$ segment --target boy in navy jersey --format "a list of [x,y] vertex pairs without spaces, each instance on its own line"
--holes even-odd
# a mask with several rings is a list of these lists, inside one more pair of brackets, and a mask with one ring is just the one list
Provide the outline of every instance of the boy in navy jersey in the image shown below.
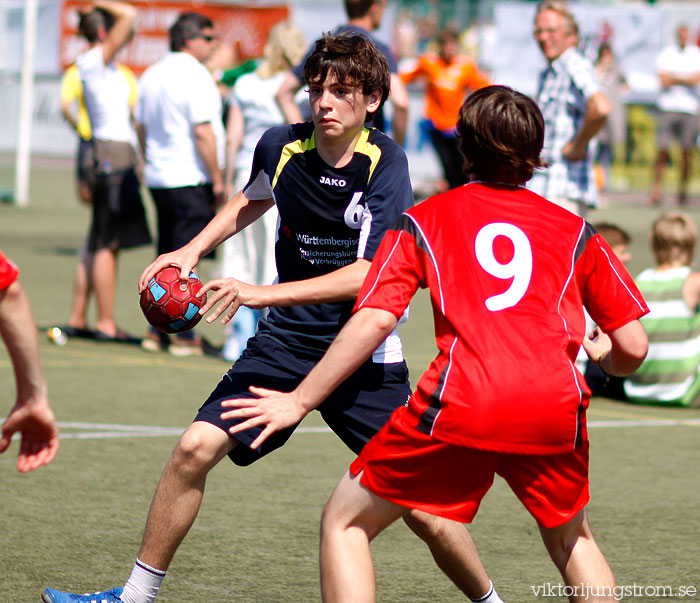
[[[625,375],[635,371],[647,352],[647,337],[638,319],[649,310],[622,263],[596,231],[583,219],[522,187],[542,163],[539,157],[544,137],[544,119],[533,100],[507,87],[493,86],[476,91],[463,103],[458,124],[460,147],[472,182],[408,209],[386,234],[358,296],[354,314],[309,376],[292,393],[262,392],[260,400],[231,400],[223,405],[236,408],[222,417],[247,419],[232,431],[267,425],[267,433],[303,417],[352,372],[393,329],[419,286],[430,288],[439,353],[422,376],[408,404],[397,409],[382,430],[367,445],[338,484],[323,513],[321,541],[321,581],[324,601],[375,601],[376,594],[369,542],[387,526],[415,509],[470,523],[496,474],[501,475],[537,522],[547,550],[573,593],[572,601],[614,601],[614,578],[591,533],[584,508],[588,500],[588,447],[585,412],[590,392],[574,363],[582,342],[592,360],[608,374]],[[586,338],[582,303],[603,332],[595,341]]]
[[[365,121],[382,106],[389,92],[389,73],[386,60],[365,35],[340,35],[321,38],[304,68],[314,122],[272,128],[263,135],[255,151],[250,181],[186,247],[159,257],[143,273],[138,285],[141,291],[156,272],[167,265],[179,267],[184,281],[200,259],[216,246],[258,218],[275,203],[279,211],[278,239],[275,248],[279,283],[268,286],[256,286],[230,278],[212,280],[203,287],[210,297],[201,314],[213,310],[207,320],[228,322],[242,304],[251,308],[271,308],[244,352],[216,387],[172,452],[152,502],[141,548],[131,576],[125,587],[79,598],[47,588],[43,598],[49,603],[101,600],[145,603],[153,601],[166,570],[198,512],[208,472],[227,455],[238,465],[248,465],[284,444],[299,422],[269,437],[263,446],[251,446],[260,436],[260,427],[229,434],[239,420],[222,419],[222,400],[256,396],[259,390],[249,390],[255,384],[271,389],[292,390],[317,363],[351,313],[352,307],[384,233],[413,202],[406,157],[398,145],[378,130],[364,128]],[[326,422],[352,451],[358,452],[410,395],[407,370],[396,332],[378,344],[372,356],[318,408]],[[483,568],[467,531],[458,523],[419,512],[406,518],[407,524],[427,542],[439,566],[468,596],[491,603],[500,601]]]

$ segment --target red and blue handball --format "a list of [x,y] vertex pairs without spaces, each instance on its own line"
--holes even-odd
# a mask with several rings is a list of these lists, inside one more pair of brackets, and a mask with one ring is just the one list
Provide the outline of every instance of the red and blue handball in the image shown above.
[[202,316],[198,313],[200,309],[206,302],[206,294],[198,295],[203,283],[194,272],[190,273],[185,289],[181,289],[180,276],[180,268],[166,267],[160,271],[150,280],[146,289],[141,293],[140,302],[141,309],[149,324],[161,332],[170,334],[183,332],[191,329],[199,322]]

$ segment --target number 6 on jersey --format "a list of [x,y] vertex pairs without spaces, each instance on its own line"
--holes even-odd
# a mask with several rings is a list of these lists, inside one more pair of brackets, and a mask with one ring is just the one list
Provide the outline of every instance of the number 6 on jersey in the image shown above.
[[[477,260],[483,269],[491,275],[502,280],[513,279],[509,288],[503,293],[485,299],[486,308],[491,311],[499,311],[516,305],[525,294],[531,280],[533,260],[531,246],[526,234],[520,228],[508,223],[492,223],[483,227],[478,233],[475,240],[475,251]],[[502,264],[496,258],[494,252],[494,242],[497,236],[504,236],[512,242],[514,250],[513,257],[508,263]]]

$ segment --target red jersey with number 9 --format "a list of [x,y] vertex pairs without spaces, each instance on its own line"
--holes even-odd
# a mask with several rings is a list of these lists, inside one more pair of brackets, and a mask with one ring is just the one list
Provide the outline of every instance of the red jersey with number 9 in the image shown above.
[[15,281],[19,274],[19,270],[15,264],[6,258],[6,257],[0,250],[0,290],[6,289],[8,287]]
[[441,441],[481,449],[524,454],[555,454],[572,450],[587,438],[585,414],[590,393],[574,362],[585,332],[584,306],[603,331],[613,330],[649,312],[630,275],[605,242],[585,220],[523,188],[472,183],[429,199],[407,211],[384,238],[357,299],[355,310],[367,307],[387,310],[400,317],[418,287],[429,287],[434,314],[436,340],[439,352],[420,379],[405,415],[413,426]]

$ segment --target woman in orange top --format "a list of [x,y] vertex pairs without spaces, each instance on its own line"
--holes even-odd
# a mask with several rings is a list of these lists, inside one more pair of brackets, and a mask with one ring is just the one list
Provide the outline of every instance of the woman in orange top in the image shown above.
[[468,181],[462,169],[463,160],[459,152],[455,131],[459,110],[466,96],[474,90],[490,85],[490,81],[479,70],[475,62],[470,57],[459,54],[458,35],[454,30],[444,30],[437,36],[438,54],[428,53],[419,58],[413,69],[401,73],[402,80],[407,84],[421,77],[426,81],[426,103],[425,112],[429,125],[429,136],[442,164],[445,178],[450,189],[463,184]]

